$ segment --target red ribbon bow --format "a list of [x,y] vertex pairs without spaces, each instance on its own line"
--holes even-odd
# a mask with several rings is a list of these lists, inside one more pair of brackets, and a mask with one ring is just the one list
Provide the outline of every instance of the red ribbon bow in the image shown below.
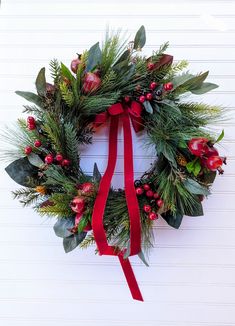
[[95,201],[92,218],[92,227],[96,243],[100,254],[103,255],[113,255],[118,256],[120,262],[128,284],[133,298],[137,300],[143,301],[141,293],[129,260],[130,259],[124,259],[123,252],[117,251],[117,248],[113,247],[108,244],[103,224],[103,217],[112,179],[116,165],[117,155],[117,141],[119,120],[122,120],[124,135],[124,174],[125,194],[130,220],[130,255],[137,255],[141,250],[141,228],[139,207],[134,185],[133,151],[132,144],[132,140],[130,120],[132,121],[133,128],[137,132],[143,129],[142,119],[141,118],[142,106],[136,102],[131,102],[130,107],[125,104],[117,103],[111,106],[108,111],[97,115],[94,122],[94,125],[98,126],[106,122],[109,116],[111,117],[109,136],[109,154],[107,168],[101,180],[97,196]]

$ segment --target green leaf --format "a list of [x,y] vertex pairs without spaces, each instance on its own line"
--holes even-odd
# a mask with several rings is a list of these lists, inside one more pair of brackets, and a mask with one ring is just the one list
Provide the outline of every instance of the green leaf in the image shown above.
[[140,48],[141,49],[143,48],[146,42],[146,34],[145,27],[142,25],[137,32],[134,39],[134,49],[136,50]]
[[149,267],[149,265],[146,259],[142,250],[138,253],[138,256],[144,264],[148,267]]
[[200,87],[193,89],[189,90],[191,91],[191,93],[199,95],[202,94],[206,93],[214,89],[218,88],[218,85],[211,83],[209,83],[205,82],[200,85]]
[[180,226],[183,218],[183,214],[182,214],[178,212],[174,214],[170,211],[167,212],[160,215],[163,217],[163,218],[168,224],[174,228],[178,229]]
[[98,167],[96,163],[94,164],[93,173],[93,178],[94,182],[95,182],[99,183],[101,179],[101,175],[98,169]]
[[150,113],[148,114],[153,114],[153,109],[149,101],[145,101],[143,104],[143,105],[145,108],[146,112]]
[[221,133],[215,142],[216,143],[220,142],[224,137],[224,131],[223,129]]
[[178,88],[179,87],[186,90],[187,91],[192,91],[192,90],[200,88],[202,84],[207,77],[209,73],[209,71],[206,72],[195,76],[187,73],[182,75],[183,76],[176,77],[173,81],[174,86],[174,90]]
[[38,175],[38,169],[29,163],[28,157],[24,157],[17,160],[16,160],[7,166],[5,170],[12,179],[17,183],[23,186],[28,187],[32,186],[30,180],[32,179],[36,179]]
[[27,157],[29,161],[32,165],[37,167],[39,168],[43,166],[44,164],[43,160],[39,157],[40,156],[34,153],[32,153],[27,156]]
[[184,148],[188,148],[187,142],[186,141],[181,139],[178,144],[179,148],[186,149]]
[[202,178],[203,183],[206,183],[207,185],[211,185],[214,181],[216,177],[216,175],[217,173],[213,171],[207,171],[209,172],[204,172]]
[[101,58],[102,54],[99,44],[99,42],[98,42],[92,46],[89,50],[88,53],[88,57],[86,67],[86,71],[91,71],[101,62]]
[[123,256],[124,259],[127,259],[130,255],[131,251],[130,253],[130,241],[128,241],[127,247]]
[[55,233],[58,237],[65,238],[70,236],[73,234],[67,229],[70,229],[74,227],[74,218],[62,218],[58,219],[53,228]]
[[194,176],[198,176],[199,172],[200,174],[201,169],[201,165],[199,161],[200,160],[197,160],[194,166],[194,171],[193,172]]
[[33,103],[40,107],[42,107],[42,102],[41,98],[37,95],[31,92],[17,91],[15,93],[20,96]]
[[45,68],[42,68],[39,72],[35,82],[37,91],[39,95],[44,96],[46,92],[46,83],[45,72]]
[[187,178],[187,179],[183,181],[183,183],[186,189],[193,194],[202,195],[209,195],[210,192],[209,191],[207,188],[201,185],[197,182],[194,180],[190,178]]
[[75,78],[71,72],[68,67],[66,67],[62,62],[61,64],[61,72],[62,76],[63,76],[67,78],[73,83],[75,82]]
[[85,232],[80,232],[82,233],[72,235],[63,239],[63,246],[66,253],[70,252],[76,248],[84,239],[85,238],[87,233]]

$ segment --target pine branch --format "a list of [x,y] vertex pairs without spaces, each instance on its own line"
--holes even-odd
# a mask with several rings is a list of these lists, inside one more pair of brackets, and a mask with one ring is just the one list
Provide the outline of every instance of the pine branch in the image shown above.
[[57,59],[53,58],[55,59],[51,60],[49,64],[50,68],[49,68],[51,73],[51,77],[53,78],[55,84],[57,84],[60,78],[61,73],[61,69],[60,64]]
[[68,87],[65,82],[61,82],[59,85],[62,98],[69,107],[72,107],[75,101],[73,93]]
[[78,170],[79,165],[78,148],[79,143],[78,140],[77,136],[77,132],[72,123],[65,123],[64,126],[64,131],[65,141],[66,145],[65,145],[67,157],[71,160],[72,165]]
[[20,188],[20,189],[13,191],[12,192],[14,199],[18,199],[23,205],[24,207],[29,206],[36,203],[39,197],[39,195],[35,190],[34,188]]

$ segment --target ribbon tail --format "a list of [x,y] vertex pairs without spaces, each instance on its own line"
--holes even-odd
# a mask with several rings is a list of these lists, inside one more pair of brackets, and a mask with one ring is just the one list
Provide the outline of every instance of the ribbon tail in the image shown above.
[[131,132],[130,119],[128,114],[124,113],[123,117],[124,143],[124,161],[125,195],[129,214],[130,220],[130,255],[134,255],[138,254],[141,250],[141,222],[138,201],[136,195],[134,184],[134,177],[133,154],[132,136]]
[[106,170],[100,182],[99,188],[95,202],[93,210],[92,219],[92,227],[95,240],[100,254],[106,254],[109,248],[103,224],[103,217],[108,196],[110,188],[112,178],[116,164],[117,156],[117,142],[118,128],[119,116],[112,116],[110,124],[109,141],[109,151],[108,162]]
[[129,259],[124,259],[122,255],[120,254],[118,257],[121,265],[127,282],[133,299],[136,300],[140,301],[144,301],[141,293],[137,282]]

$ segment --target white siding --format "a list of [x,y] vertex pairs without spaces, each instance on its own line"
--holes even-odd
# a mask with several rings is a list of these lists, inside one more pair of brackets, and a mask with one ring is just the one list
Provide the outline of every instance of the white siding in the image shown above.
[[[129,325],[160,326],[235,326],[235,211],[234,207],[235,193],[235,115],[219,126],[218,130],[225,128],[226,135],[221,152],[229,157],[225,175],[218,177],[213,188],[213,195],[204,204],[205,216],[198,218],[185,217],[180,230],[171,229],[162,221],[156,223],[156,243],[150,257],[150,267],[146,268],[136,257],[131,259],[144,297],[145,303],[132,301],[117,259],[113,257],[102,257],[94,255],[94,248],[84,251],[76,250],[67,255],[63,252],[61,240],[52,233],[53,220],[39,218],[31,209],[22,209],[18,202],[12,200],[10,190],[18,187],[6,174],[1,163],[0,182],[0,326],[69,326],[75,325],[98,326],[125,326]],[[209,103],[218,104],[235,109],[234,91],[235,77],[235,1],[212,0],[170,1],[131,1],[39,0],[4,0],[0,10],[0,127],[13,122],[21,113],[21,105],[25,102],[14,94],[15,90],[33,90],[35,75],[42,66],[48,67],[49,60],[56,57],[68,64],[76,53],[102,39],[107,24],[114,28],[121,27],[131,35],[144,23],[147,30],[146,54],[169,39],[171,45],[168,52],[174,55],[176,60],[188,58],[192,72],[210,70],[210,80],[219,84],[220,88],[202,97]],[[95,143],[99,148],[99,155],[91,148],[84,151],[82,164],[89,173],[95,160],[103,172],[105,167],[107,148],[107,134],[101,131],[96,137]],[[137,174],[147,169],[151,160],[150,154],[145,154],[135,138],[135,166]],[[120,152],[114,183],[118,185],[121,181],[123,156]],[[122,145],[122,135],[119,135],[120,145]]]

